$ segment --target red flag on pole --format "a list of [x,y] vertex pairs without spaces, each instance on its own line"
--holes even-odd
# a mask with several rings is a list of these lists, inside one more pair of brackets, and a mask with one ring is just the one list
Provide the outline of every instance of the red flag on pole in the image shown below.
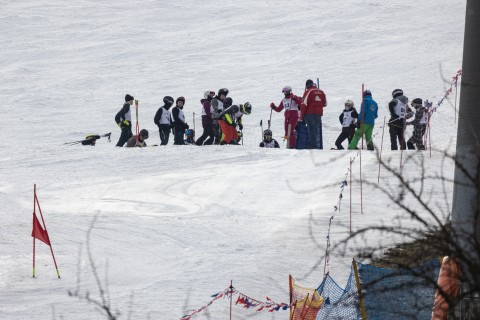
[[33,217],[33,227],[31,236],[41,241],[50,246],[50,242],[49,238],[48,233],[41,225],[34,212]]

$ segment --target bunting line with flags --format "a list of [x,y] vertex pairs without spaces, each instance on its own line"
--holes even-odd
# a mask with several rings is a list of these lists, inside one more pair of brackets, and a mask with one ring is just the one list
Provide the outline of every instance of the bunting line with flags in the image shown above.
[[222,291],[218,293],[211,295],[213,299],[208,303],[202,307],[196,310],[190,310],[179,320],[189,320],[195,315],[205,310],[212,304],[216,301],[225,298],[230,298],[236,295],[238,296],[235,305],[239,305],[246,309],[255,309],[256,312],[263,311],[274,312],[282,310],[288,310],[290,307],[290,305],[286,303],[277,303],[268,297],[266,297],[267,301],[263,302],[252,298],[235,289],[233,286],[229,286],[229,287]]
[[[43,215],[38,199],[36,192],[36,184],[34,184],[34,199],[33,218],[33,222],[32,231],[31,235],[33,239],[33,277],[35,277],[35,260],[36,246],[35,239],[37,239],[48,245],[50,249],[56,270],[58,278],[60,278],[59,270],[56,261],[51,243],[43,216]],[[43,227],[38,219],[36,214],[36,210],[37,206],[43,225]]]

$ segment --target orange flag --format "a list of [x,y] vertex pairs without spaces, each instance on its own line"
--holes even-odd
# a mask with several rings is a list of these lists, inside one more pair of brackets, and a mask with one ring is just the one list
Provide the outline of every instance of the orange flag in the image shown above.
[[31,236],[41,241],[50,246],[51,245],[50,242],[48,234],[46,230],[44,230],[35,214],[34,213],[33,226],[32,232]]

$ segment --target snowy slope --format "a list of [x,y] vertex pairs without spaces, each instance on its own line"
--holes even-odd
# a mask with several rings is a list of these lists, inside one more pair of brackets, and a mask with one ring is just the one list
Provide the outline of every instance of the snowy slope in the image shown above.
[[[260,120],[268,120],[270,102],[280,102],[282,86],[289,85],[301,96],[306,78],[319,79],[329,101],[324,118],[324,145],[331,146],[339,132],[338,117],[345,99],[352,98],[358,105],[362,81],[368,86],[380,107],[379,125],[383,120],[392,89],[401,86],[409,97],[440,99],[451,77],[461,65],[465,3],[444,0],[383,2],[370,0],[328,1],[178,1],[129,1],[103,2],[80,0],[73,3],[65,1],[0,1],[1,109],[3,116],[0,145],[0,319],[47,319],[62,316],[66,319],[99,319],[94,308],[67,296],[67,290],[75,290],[79,275],[82,289],[97,293],[85,248],[87,229],[98,214],[91,236],[91,250],[102,279],[107,273],[112,305],[127,317],[130,301],[134,318],[179,319],[187,309],[199,308],[208,301],[210,295],[227,287],[232,278],[237,289],[261,300],[267,295],[277,301],[288,301],[288,273],[301,277],[304,285],[317,286],[323,275],[323,266],[310,272],[323,255],[328,222],[338,198],[340,184],[348,168],[349,153],[336,154],[330,151],[260,150]],[[164,95],[185,96],[187,121],[192,124],[192,112],[196,112],[196,128],[200,133],[199,102],[203,91],[227,86],[235,102],[251,101],[254,111],[246,120],[244,147],[173,147],[130,150],[113,148],[120,133],[113,120],[127,92],[140,99],[140,124],[151,131],[150,145],[159,141],[152,119]],[[38,185],[38,194],[63,279],[56,279],[48,247],[37,244],[37,278],[31,279],[31,218],[33,184]],[[364,216],[359,213],[358,185],[354,187],[353,227],[358,228],[381,221],[388,223],[399,212],[374,191],[365,187]],[[432,144],[441,149],[449,146],[456,132],[451,104],[444,104],[432,124]],[[338,242],[348,235],[347,193],[332,226],[332,243]],[[109,145],[103,137],[94,148],[63,146],[64,142],[77,140],[89,133],[111,132],[114,141]],[[348,276],[351,257],[333,256],[330,263],[330,273],[341,282]],[[363,174],[375,180],[378,168],[374,155],[363,155]],[[275,137],[282,137],[283,115],[273,114],[272,125]],[[222,300],[211,307],[212,319],[223,317],[227,304]],[[432,185],[432,198],[446,209],[441,185]],[[441,157],[435,153],[429,161],[432,171],[441,170]],[[286,319],[287,313],[256,317]],[[248,313],[236,308],[236,318],[245,318]],[[385,152],[397,164],[399,153]],[[311,213],[317,223],[311,227],[308,220]],[[413,174],[419,169],[411,165],[406,172]],[[452,165],[447,164],[447,174],[453,174]],[[374,142],[380,143],[380,128]],[[317,189],[330,183],[338,186]]]

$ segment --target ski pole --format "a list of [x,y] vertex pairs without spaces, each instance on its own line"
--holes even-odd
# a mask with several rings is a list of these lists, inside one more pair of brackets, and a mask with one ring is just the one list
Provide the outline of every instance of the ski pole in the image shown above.
[[271,107],[270,119],[269,117],[268,124],[268,129],[270,129],[271,123],[271,118],[272,116],[273,110]]
[[193,112],[193,126],[195,132],[195,112]]
[[261,138],[262,136],[261,140],[263,140],[263,120],[260,121],[261,133]]
[[138,144],[139,140],[139,126],[138,117],[139,119],[138,107],[139,101],[137,100],[135,100],[136,110],[136,140]]

